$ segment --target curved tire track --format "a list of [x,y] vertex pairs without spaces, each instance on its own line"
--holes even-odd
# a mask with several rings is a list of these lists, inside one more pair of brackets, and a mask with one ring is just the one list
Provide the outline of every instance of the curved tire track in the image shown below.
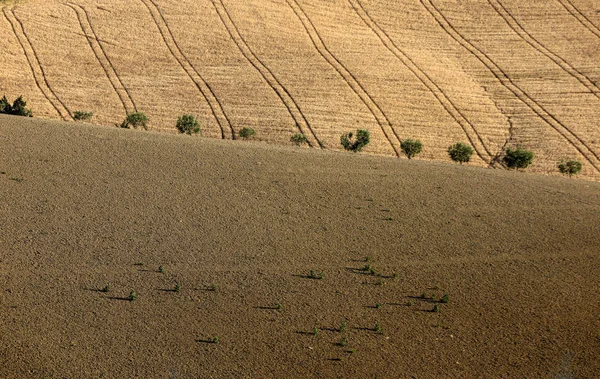
[[534,49],[547,57],[551,60],[571,76],[578,80],[582,84],[593,94],[600,99],[600,88],[589,78],[572,66],[562,58],[547,48],[528,32],[504,6],[499,0],[488,0],[488,2],[492,7],[503,19],[507,24],[516,34]]
[[475,127],[462,113],[438,85],[432,80],[430,76],[426,73],[405,53],[401,50],[391,38],[374,20],[358,0],[347,0],[354,10],[362,20],[377,36],[386,48],[400,60],[411,72],[433,95],[447,112],[459,125],[463,130],[470,143],[474,148],[478,156],[485,162],[489,164],[493,163],[492,155]]
[[91,22],[89,14],[83,6],[73,3],[67,3],[66,5],[75,11],[82,30],[85,35],[92,50],[98,61],[104,70],[115,91],[120,99],[127,114],[137,111],[137,107],[129,91],[125,86],[121,78],[117,72],[114,66],[111,62]]
[[582,12],[569,0],[557,0],[560,4],[588,30],[599,38],[600,38],[600,29]]
[[[394,130],[390,121],[381,107],[377,104],[358,80],[336,56],[328,49],[313,23],[301,6],[296,0],[286,0],[302,24],[313,44],[315,48],[327,63],[338,72],[340,76],[365,105],[378,123],[384,135],[397,156],[400,157],[400,146],[401,140]],[[392,135],[395,136],[397,143],[392,141]]]
[[215,119],[221,130],[221,138],[225,139],[226,132],[231,134],[231,139],[235,139],[235,133],[230,120],[227,116],[221,103],[209,84],[195,68],[183,52],[176,40],[162,12],[156,3],[152,0],[141,0],[148,10],[152,17],[160,33],[165,44],[168,48],[172,55],[195,85],[208,104]]
[[222,1],[223,0],[211,0],[212,3],[221,21],[231,38],[247,61],[260,73],[263,78],[279,97],[293,119],[299,131],[306,136],[310,147],[318,146],[323,149],[325,147],[317,137],[310,124],[296,102],[289,92],[275,76],[271,70],[257,57],[248,45],[235,24]]
[[72,114],[66,105],[56,94],[49,83],[46,74],[35,49],[30,39],[25,32],[23,23],[19,20],[14,11],[15,8],[2,7],[3,13],[10,24],[13,32],[23,51],[34,78],[36,85],[44,96],[53,107],[61,118],[66,121],[73,120]]
[[597,172],[600,172],[600,159],[596,153],[576,134],[554,116],[513,82],[506,73],[495,63],[490,58],[487,54],[475,46],[467,39],[458,32],[435,5],[429,0],[419,0],[425,9],[436,21],[447,34],[486,66],[491,73],[495,76],[498,81],[530,109],[561,135],[567,141],[595,168]]

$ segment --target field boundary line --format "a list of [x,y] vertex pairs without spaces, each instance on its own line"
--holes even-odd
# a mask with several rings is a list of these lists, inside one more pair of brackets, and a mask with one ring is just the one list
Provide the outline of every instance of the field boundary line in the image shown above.
[[194,84],[209,106],[212,114],[220,128],[221,132],[221,138],[225,139],[226,130],[231,133],[231,139],[236,139],[234,130],[231,122],[224,110],[222,104],[211,87],[196,68],[192,64],[183,51],[174,36],[169,26],[163,13],[157,4],[152,0],[141,0],[148,10],[154,21],[158,29],[165,44],[172,55]]
[[498,81],[551,127],[561,135],[567,141],[600,173],[600,168],[598,155],[576,134],[554,116],[513,82],[507,74],[484,52],[471,43],[468,39],[459,33],[446,18],[442,12],[429,0],[419,0],[425,9],[448,35],[486,66],[491,73],[495,76]]
[[[136,104],[128,89],[124,84],[116,69],[110,60],[95,30],[90,18],[88,11],[82,6],[72,2],[64,4],[74,9],[83,31],[96,57],[106,74],[122,102],[127,114],[131,113],[132,108],[134,112],[138,111]],[[97,45],[97,49],[93,47]]]
[[[401,141],[394,129],[389,119],[385,113],[369,94],[359,81],[350,71],[328,48],[319,33],[316,27],[297,0],[286,0],[302,24],[313,44],[315,48],[322,57],[340,76],[348,86],[358,97],[363,103],[374,117],[397,157],[401,156],[399,146]],[[392,135],[396,137],[397,143],[392,142]]]
[[246,59],[259,73],[268,85],[273,89],[289,112],[299,131],[306,136],[310,147],[318,146],[324,148],[301,109],[288,90],[282,84],[273,73],[257,56],[249,46],[241,34],[227,10],[222,0],[211,0],[212,3],[222,23],[229,34],[231,39]]
[[54,91],[48,80],[44,69],[40,61],[36,51],[30,39],[26,33],[22,22],[15,14],[15,7],[8,9],[8,7],[2,7],[3,13],[8,21],[17,40],[23,51],[35,81],[36,85],[43,95],[53,107],[61,118],[65,121],[74,120],[70,110]]
[[598,27],[582,12],[569,0],[557,0],[560,4],[588,30],[599,38],[600,38],[600,28]]
[[521,24],[506,8],[499,0],[488,0],[488,2],[494,9],[504,20],[509,27],[522,39],[534,49],[547,57],[571,76],[578,80],[582,84],[594,95],[600,99],[600,88],[589,78],[567,62],[567,61],[547,48],[527,31]]
[[470,143],[474,148],[480,159],[488,164],[493,164],[492,155],[479,133],[475,127],[450,99],[448,95],[434,82],[432,78],[413,61],[391,38],[384,29],[379,26],[363,6],[358,0],[348,0],[349,3],[362,20],[377,36],[385,47],[404,64],[415,77],[427,88],[446,111],[462,129]]

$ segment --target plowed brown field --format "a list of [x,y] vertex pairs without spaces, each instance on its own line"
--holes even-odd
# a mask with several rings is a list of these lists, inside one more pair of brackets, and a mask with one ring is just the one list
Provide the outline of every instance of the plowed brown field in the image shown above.
[[[174,135],[0,115],[0,378],[580,378],[596,378],[600,370],[600,183],[465,166]],[[133,289],[138,298],[127,300]]]
[[257,139],[286,146],[295,132],[305,134],[311,148],[339,150],[341,133],[359,128],[369,129],[373,140],[365,152],[400,157],[400,140],[418,138],[424,143],[423,159],[448,160],[446,147],[459,141],[471,144],[476,153],[471,164],[501,168],[501,158],[507,147],[521,146],[533,151],[536,157],[530,171],[558,175],[556,165],[562,159],[579,159],[584,165],[582,177],[600,180],[600,18],[597,3],[591,0],[545,0],[530,2],[518,0],[242,0],[30,0],[4,2],[0,23],[0,95],[26,96],[37,117],[71,120],[74,111],[94,111],[94,122],[105,125],[120,124],[127,112],[142,111],[151,118],[150,129],[174,132],[176,117],[188,113],[198,116],[206,137],[232,139],[243,126],[257,130]]

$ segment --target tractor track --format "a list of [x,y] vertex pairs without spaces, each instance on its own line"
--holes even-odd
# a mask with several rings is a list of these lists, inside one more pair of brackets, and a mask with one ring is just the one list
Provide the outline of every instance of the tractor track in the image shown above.
[[462,129],[470,143],[474,147],[475,151],[482,161],[493,164],[492,155],[475,126],[468,120],[440,87],[434,82],[430,76],[426,73],[401,49],[397,45],[386,32],[374,20],[363,6],[358,0],[348,0],[349,3],[362,20],[377,36],[385,47],[401,61],[409,70],[433,95],[446,111],[457,123]]
[[588,30],[599,38],[600,38],[600,29],[582,12],[569,0],[557,0],[560,4]]
[[499,0],[488,0],[488,2],[506,23],[517,35],[534,49],[542,54],[551,60],[563,70],[582,84],[595,96],[600,99],[600,89],[593,81],[578,70],[561,57],[547,48],[527,31],[522,25],[506,8]]
[[495,76],[498,81],[530,109],[541,118],[567,141],[600,173],[599,157],[580,137],[550,113],[546,109],[514,83],[506,73],[484,52],[478,48],[456,30],[436,6],[429,0],[419,0],[425,9],[448,35],[486,66],[491,73]]
[[30,39],[26,33],[22,22],[15,14],[15,7],[9,10],[7,6],[2,8],[4,15],[10,24],[13,32],[17,40],[23,51],[35,81],[36,85],[43,95],[53,107],[61,118],[65,121],[73,120],[72,113],[66,105],[58,96],[53,89],[48,80],[47,76],[36,51]]
[[256,55],[249,46],[238,29],[222,1],[223,0],[211,0],[212,3],[221,21],[228,33],[231,39],[246,59],[259,73],[280,99],[290,114],[300,132],[307,137],[309,147],[319,146],[322,149],[324,146],[318,138],[304,114],[295,100],[286,88],[276,77],[273,73]]
[[67,3],[65,4],[75,11],[82,30],[86,36],[92,50],[98,61],[104,70],[115,91],[119,97],[127,114],[138,111],[136,104],[130,92],[124,84],[116,69],[110,60],[93,26],[88,12],[83,6],[73,3]]
[[[344,64],[329,50],[314,24],[298,2],[295,0],[286,0],[302,24],[317,51],[330,66],[335,69],[340,76],[348,86],[358,97],[372,114],[395,153],[398,158],[400,155],[400,138],[393,128],[392,124],[385,113],[369,94],[363,86]],[[392,135],[396,137],[397,143],[392,141]]]
[[225,112],[222,104],[209,84],[192,64],[183,51],[174,36],[169,26],[163,13],[157,4],[152,0],[141,0],[148,10],[154,21],[158,29],[165,44],[172,55],[194,84],[209,106],[212,114],[220,128],[222,140],[226,138],[226,132],[231,134],[231,139],[235,139],[235,132],[231,122]]

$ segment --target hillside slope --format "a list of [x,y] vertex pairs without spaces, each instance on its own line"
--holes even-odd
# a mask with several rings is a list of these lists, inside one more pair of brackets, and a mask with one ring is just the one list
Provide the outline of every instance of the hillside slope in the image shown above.
[[600,180],[600,132],[597,127],[600,112],[600,18],[593,0],[543,0],[531,4],[516,0],[486,0],[466,1],[444,0],[242,0],[78,0],[73,2],[30,0],[4,4],[0,21],[0,93],[12,98],[24,94],[39,117],[70,120],[74,111],[93,111],[97,123],[111,126],[121,122],[127,112],[142,111],[151,118],[151,129],[173,132],[176,118],[186,112],[199,116],[206,137],[232,139],[242,127],[254,127],[260,140],[286,145],[293,134],[302,132],[315,149],[340,149],[340,134],[363,127],[372,133],[372,142],[365,152],[397,157],[401,140],[414,137],[424,141],[423,159],[448,160],[446,148],[459,140],[475,147],[474,165],[500,167],[499,160],[507,147],[520,145],[535,152],[536,159],[531,171],[557,174],[556,163],[562,159],[579,159],[584,165],[582,176]]
[[[245,378],[355,378],[594,377],[600,370],[600,291],[600,184],[514,172],[286,147],[8,117],[0,115],[0,344],[0,377],[5,378]],[[133,289],[137,300],[126,300]]]

